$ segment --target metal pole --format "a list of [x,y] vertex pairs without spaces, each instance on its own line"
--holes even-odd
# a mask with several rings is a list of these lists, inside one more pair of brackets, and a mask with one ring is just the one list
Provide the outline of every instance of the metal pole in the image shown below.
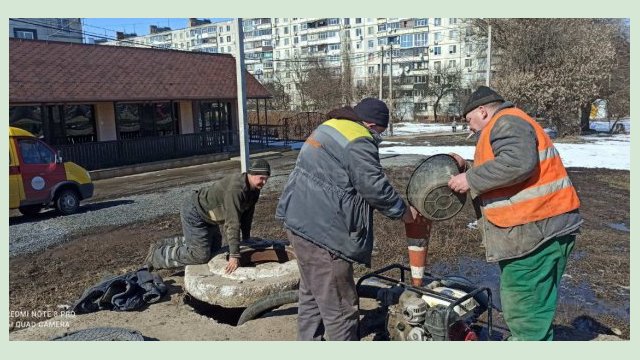
[[390,48],[389,63],[390,67],[389,68],[389,107],[390,111],[389,132],[390,136],[393,136],[393,122],[392,124],[393,115],[392,117],[394,107],[393,100],[393,94],[392,75],[393,53],[393,39],[392,41],[390,37]]
[[383,76],[384,52],[384,48],[382,45],[380,48],[380,64],[379,83],[379,99],[382,100],[383,98]]
[[490,86],[491,66],[491,37],[492,39],[491,30],[491,25],[489,25],[488,28],[488,38],[487,59],[487,67],[486,82],[486,86],[489,87]]
[[240,146],[241,172],[246,172],[248,167],[249,153],[247,120],[246,97],[246,90],[245,67],[244,60],[243,37],[243,29],[242,18],[237,18],[236,24],[237,30],[235,34],[236,46],[236,67],[237,89],[238,115],[239,138]]

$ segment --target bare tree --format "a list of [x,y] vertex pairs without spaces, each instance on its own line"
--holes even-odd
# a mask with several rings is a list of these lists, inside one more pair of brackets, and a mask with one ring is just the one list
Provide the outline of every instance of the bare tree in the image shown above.
[[425,92],[427,96],[434,98],[433,109],[434,121],[437,122],[438,118],[438,112],[440,109],[440,102],[446,97],[452,97],[460,91],[462,84],[462,72],[459,67],[446,65],[434,69],[429,72],[429,80],[428,84],[425,88]]
[[298,96],[299,100],[300,109],[304,111],[310,110],[308,102],[308,91],[310,88],[309,73],[308,69],[314,63],[319,60],[311,58],[309,59],[302,59],[296,56],[295,56],[293,60],[285,63],[286,68],[287,68],[292,79],[294,90]]
[[282,81],[278,76],[274,76],[272,80],[268,82],[264,82],[262,85],[267,89],[272,96],[269,102],[270,110],[289,110],[291,102],[291,97],[285,90],[285,86]]
[[615,64],[614,38],[617,31],[610,21],[604,21],[596,19],[489,19],[476,22],[481,31],[486,29],[486,25],[492,25],[492,59],[496,59],[494,80],[491,85],[507,98],[522,107],[526,107],[543,114],[550,124],[555,125],[561,135],[572,134],[580,131],[581,121],[587,114],[591,103],[602,95],[603,89]]
[[610,131],[617,129],[617,125],[620,120],[630,114],[630,31],[628,21],[622,20],[617,25],[619,28],[618,34],[615,40],[616,56],[614,69],[610,75],[603,98],[607,99],[607,108],[610,119],[614,119],[614,123],[611,127]]
[[359,100],[364,98],[371,97],[379,97],[379,90],[378,86],[379,86],[378,80],[372,77],[368,77],[363,85],[356,85],[354,92],[355,99]]

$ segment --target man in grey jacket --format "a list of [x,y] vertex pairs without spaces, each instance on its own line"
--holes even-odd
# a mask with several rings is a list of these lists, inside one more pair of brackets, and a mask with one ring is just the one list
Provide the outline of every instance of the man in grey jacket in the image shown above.
[[536,121],[488,87],[482,86],[471,95],[464,109],[464,115],[472,132],[479,134],[473,164],[467,163],[457,154],[452,154],[466,171],[451,178],[448,185],[451,189],[460,193],[470,192],[476,206],[480,211],[479,227],[482,231],[487,260],[498,263],[501,269],[500,292],[503,314],[511,333],[510,340],[553,340],[552,324],[556,309],[558,286],[564,272],[568,257],[574,246],[576,234],[583,221],[579,213],[579,200],[558,153],[551,140]]
[[359,314],[357,310],[358,298],[355,287],[352,263],[357,262],[370,266],[373,243],[373,210],[376,209],[389,218],[411,222],[415,220],[417,211],[405,203],[393,188],[382,170],[378,154],[379,134],[386,129],[389,119],[388,107],[380,100],[369,98],[363,100],[353,108],[345,107],[331,111],[328,115],[330,119],[319,126],[307,139],[300,152],[295,166],[285,186],[276,210],[276,217],[284,221],[287,234],[296,254],[301,277],[299,291],[298,320],[298,340],[321,340],[325,335],[328,340],[358,340],[357,327]]
[[240,265],[240,232],[243,240],[249,240],[255,206],[260,195],[260,191],[267,181],[270,175],[270,167],[268,161],[261,159],[251,160],[247,173],[240,173],[228,175],[210,185],[188,195],[182,206],[181,218],[184,237],[166,239],[157,243],[152,244],[145,262],[148,267],[153,269],[178,267],[193,264],[202,264],[210,260],[211,254],[220,249],[222,245],[222,234],[219,228],[222,224],[224,231],[224,237],[229,247],[229,259],[225,269],[225,273],[233,273]]

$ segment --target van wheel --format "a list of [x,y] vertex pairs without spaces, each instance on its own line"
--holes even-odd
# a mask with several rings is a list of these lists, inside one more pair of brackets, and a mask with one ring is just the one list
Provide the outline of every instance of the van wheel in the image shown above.
[[75,213],[78,210],[80,201],[78,194],[75,190],[71,189],[65,189],[60,192],[56,198],[55,202],[55,206],[58,212],[64,215],[67,215]]
[[19,212],[26,216],[33,216],[39,214],[43,207],[42,205],[29,205],[27,206],[19,207]]

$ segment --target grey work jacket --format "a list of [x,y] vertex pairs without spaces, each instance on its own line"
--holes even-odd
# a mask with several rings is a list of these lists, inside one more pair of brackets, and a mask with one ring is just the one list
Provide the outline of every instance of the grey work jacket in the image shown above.
[[276,217],[284,222],[284,226],[297,235],[320,246],[349,261],[370,265],[373,242],[373,210],[377,209],[384,215],[393,219],[401,218],[407,206],[391,185],[383,171],[379,160],[377,135],[373,134],[361,124],[352,109],[348,107],[341,109],[339,118],[329,120],[318,127],[309,137],[299,153],[296,164],[286,183],[276,210]]
[[[495,159],[487,162],[480,166],[472,167],[466,172],[469,186],[476,208],[480,208],[478,225],[482,232],[485,245],[487,261],[494,262],[522,257],[536,250],[540,245],[553,238],[569,234],[577,233],[583,221],[578,209],[570,212],[534,222],[512,227],[500,227],[487,220],[481,213],[482,208],[479,204],[478,195],[491,190],[519,183],[527,180],[539,165],[536,134],[534,129],[527,121],[516,116],[506,115],[499,118],[491,131],[490,140]],[[497,112],[505,108],[513,107],[512,103],[506,102],[498,108]]]

